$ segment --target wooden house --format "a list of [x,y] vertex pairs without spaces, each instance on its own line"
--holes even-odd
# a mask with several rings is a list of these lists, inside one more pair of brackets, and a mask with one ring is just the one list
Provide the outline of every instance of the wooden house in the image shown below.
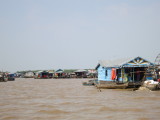
[[49,77],[49,72],[45,71],[38,71],[35,76],[35,79],[48,79]]
[[87,75],[88,71],[83,69],[78,69],[80,70],[76,70],[74,73],[75,73],[77,78],[87,78]]
[[24,78],[33,78],[35,74],[33,74],[35,73],[31,71],[27,71],[26,73],[25,71]]
[[60,69],[58,69],[54,74],[54,78],[64,78],[65,76],[64,70]]
[[49,76],[48,74],[49,78],[53,78],[54,76],[54,70],[48,70]]
[[146,80],[147,79],[152,79],[150,78],[146,78],[145,74],[147,70],[148,67],[153,65],[153,63],[149,62],[150,61],[144,59],[140,57],[135,57],[137,58],[129,59],[124,59],[109,61],[100,61],[96,67],[96,69],[98,73],[98,79],[99,83],[113,83],[113,82],[117,84],[121,84],[128,83],[128,85],[133,86],[140,86],[142,81]]

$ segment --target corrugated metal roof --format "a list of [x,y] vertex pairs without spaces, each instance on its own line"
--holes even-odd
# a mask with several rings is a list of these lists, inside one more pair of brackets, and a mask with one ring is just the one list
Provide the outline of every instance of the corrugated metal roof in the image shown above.
[[56,73],[62,73],[64,71],[62,69],[58,69],[57,71],[56,69]]
[[87,70],[81,69],[77,70],[74,72],[87,72]]
[[[105,67],[121,67],[131,61],[135,59],[140,58],[146,61],[148,60],[146,60],[140,57],[136,57],[134,58],[127,58],[112,60],[100,60],[98,66],[97,64],[96,69],[100,66]],[[151,63],[146,66],[150,65],[154,64],[148,61],[149,63]],[[140,66],[144,66],[142,65],[144,64],[140,65]]]
[[133,59],[131,58],[123,58],[123,59],[109,60],[100,60],[99,63],[102,67],[119,67],[123,64],[127,63],[129,61]]

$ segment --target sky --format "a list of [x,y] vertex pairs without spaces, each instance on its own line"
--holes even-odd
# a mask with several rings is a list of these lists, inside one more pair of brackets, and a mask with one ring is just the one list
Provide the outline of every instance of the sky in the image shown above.
[[99,60],[103,60],[124,58],[140,56],[154,63],[155,58],[160,52],[160,0],[0,0],[0,70],[14,72],[23,70],[54,69],[84,69],[88,68],[90,69],[95,68]]

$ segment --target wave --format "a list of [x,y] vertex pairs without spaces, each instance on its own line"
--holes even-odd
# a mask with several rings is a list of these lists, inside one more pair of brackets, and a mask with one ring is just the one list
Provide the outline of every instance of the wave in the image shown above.
[[57,109],[53,110],[41,110],[37,112],[39,113],[52,114],[68,114],[69,112],[61,110],[55,110]]

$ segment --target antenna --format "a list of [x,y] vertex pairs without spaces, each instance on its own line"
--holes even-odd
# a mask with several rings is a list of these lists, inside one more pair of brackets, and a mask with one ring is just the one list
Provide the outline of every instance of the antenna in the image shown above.
[[156,58],[154,63],[154,67],[155,71],[154,69],[155,78],[158,79],[159,79],[159,75],[160,63],[160,53],[159,53]]
[[156,67],[159,68],[160,66],[160,54],[158,54],[155,60],[155,62],[154,62]]

